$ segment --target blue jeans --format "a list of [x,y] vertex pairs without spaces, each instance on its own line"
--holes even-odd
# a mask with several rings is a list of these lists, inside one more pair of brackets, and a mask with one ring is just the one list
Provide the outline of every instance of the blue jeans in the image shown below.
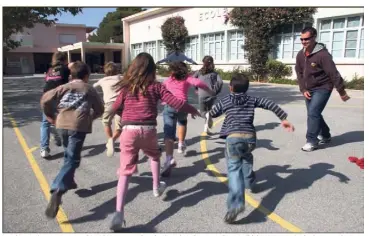
[[81,159],[81,153],[83,145],[86,135],[86,133],[69,130],[61,129],[57,129],[60,135],[62,140],[62,144],[64,148],[64,163],[61,169],[51,185],[51,192],[55,191],[55,190],[59,189],[59,191],[63,193],[67,191],[72,188],[73,184],[75,184],[74,178],[75,170],[79,167]]
[[256,144],[256,136],[249,134],[235,133],[230,135],[226,138],[226,142],[225,155],[227,160],[228,178],[228,184],[229,190],[227,202],[228,211],[232,210],[237,209],[245,205],[245,198],[244,196],[245,188],[250,189],[255,182],[255,173],[253,170],[253,156],[252,152],[255,148]]
[[42,118],[40,130],[41,136],[40,143],[41,149],[49,149],[50,133],[52,133],[56,136],[58,136],[58,135],[55,129],[55,126],[48,122],[46,118],[46,116],[43,112],[42,117]]
[[164,125],[164,135],[165,139],[170,139],[175,140],[176,138],[176,125],[177,123],[182,126],[186,126],[187,124],[187,118],[188,114],[184,112],[179,112],[177,111],[173,108],[167,105],[165,105],[163,113]]
[[322,113],[330,97],[332,91],[323,89],[318,90],[310,91],[311,99],[305,99],[307,110],[308,117],[307,120],[307,131],[306,136],[307,142],[314,145],[318,144],[318,140],[317,136],[320,134],[325,138],[331,138],[330,129],[323,118]]

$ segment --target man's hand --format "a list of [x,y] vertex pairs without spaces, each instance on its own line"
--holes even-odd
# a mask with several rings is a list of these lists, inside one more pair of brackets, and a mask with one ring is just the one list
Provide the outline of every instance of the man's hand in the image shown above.
[[294,126],[287,120],[283,120],[281,123],[282,127],[284,128],[289,132],[293,132],[294,130]]
[[341,99],[344,103],[345,102],[351,98],[346,94],[342,96],[341,95]]
[[303,94],[305,98],[310,100],[311,99],[311,95],[309,91],[305,91]]
[[53,118],[46,116],[46,120],[51,124],[55,125],[55,120]]

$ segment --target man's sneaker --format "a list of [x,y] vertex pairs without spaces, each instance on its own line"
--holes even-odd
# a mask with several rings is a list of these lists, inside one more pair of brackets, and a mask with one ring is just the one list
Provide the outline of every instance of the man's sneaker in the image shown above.
[[161,175],[163,177],[168,177],[170,175],[171,171],[171,169],[175,167],[176,165],[176,160],[175,162],[174,158],[170,158],[172,159],[166,159],[166,160],[162,168]]
[[205,123],[210,130],[213,126],[213,120],[209,113],[206,113],[205,116],[206,119]]
[[162,181],[161,180],[157,189],[153,189],[153,195],[156,197],[160,197],[164,192],[166,188],[167,187],[165,182]]
[[110,227],[111,230],[116,231],[122,229],[122,226],[126,227],[125,226],[126,224],[124,218],[124,217],[122,212],[115,212],[113,217],[112,220]]
[[48,158],[50,155],[50,149],[48,148],[43,148],[40,150],[40,154],[42,158]]
[[112,138],[109,138],[106,145],[107,151],[107,155],[108,157],[112,157],[114,154],[114,142]]
[[59,207],[61,203],[62,193],[61,193],[58,191],[54,191],[51,196],[50,200],[47,206],[45,213],[48,218],[55,218],[59,210]]
[[325,138],[321,135],[317,135],[319,136],[317,137],[319,141],[318,145],[319,144],[320,145],[330,143],[331,139],[331,137],[327,138]]
[[310,143],[306,143],[301,149],[303,151],[308,152],[315,151],[313,150],[317,149],[317,145],[314,145]]
[[62,142],[60,136],[56,133],[52,136],[54,140],[54,143],[55,145],[60,147],[62,144]]
[[236,219],[238,215],[238,214],[242,213],[245,209],[245,208],[243,205],[242,207],[235,209],[233,209],[227,212],[224,218],[224,221],[229,224],[234,223],[234,222]]
[[180,154],[184,154],[187,147],[186,148],[186,144],[184,141],[183,143],[179,144],[181,143],[178,144],[178,148],[177,152]]

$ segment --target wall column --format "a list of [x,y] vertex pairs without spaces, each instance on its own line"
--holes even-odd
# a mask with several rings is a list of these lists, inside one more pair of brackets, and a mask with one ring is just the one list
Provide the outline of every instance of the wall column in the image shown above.
[[84,62],[85,62],[85,49],[83,45],[82,44],[81,51],[81,61]]

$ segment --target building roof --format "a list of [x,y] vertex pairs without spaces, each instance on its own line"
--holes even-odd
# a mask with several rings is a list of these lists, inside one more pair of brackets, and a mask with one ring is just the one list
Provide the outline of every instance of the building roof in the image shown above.
[[97,27],[91,26],[87,26],[84,24],[74,24],[60,23],[56,23],[55,26],[58,27],[67,27],[80,28],[84,28],[86,29],[86,33],[89,33],[96,29],[97,29]]
[[137,20],[142,19],[143,19],[147,17],[159,14],[163,12],[166,12],[174,9],[176,8],[171,8],[167,7],[165,8],[156,8],[148,9],[148,10],[137,13],[121,19],[123,20],[121,21],[130,22]]
[[58,48],[58,51],[69,51],[79,49],[83,47],[83,48],[88,49],[95,49],[99,50],[104,49],[115,49],[120,50],[118,49],[123,49],[124,45],[124,43],[109,43],[91,42],[79,42],[77,43],[68,45]]

